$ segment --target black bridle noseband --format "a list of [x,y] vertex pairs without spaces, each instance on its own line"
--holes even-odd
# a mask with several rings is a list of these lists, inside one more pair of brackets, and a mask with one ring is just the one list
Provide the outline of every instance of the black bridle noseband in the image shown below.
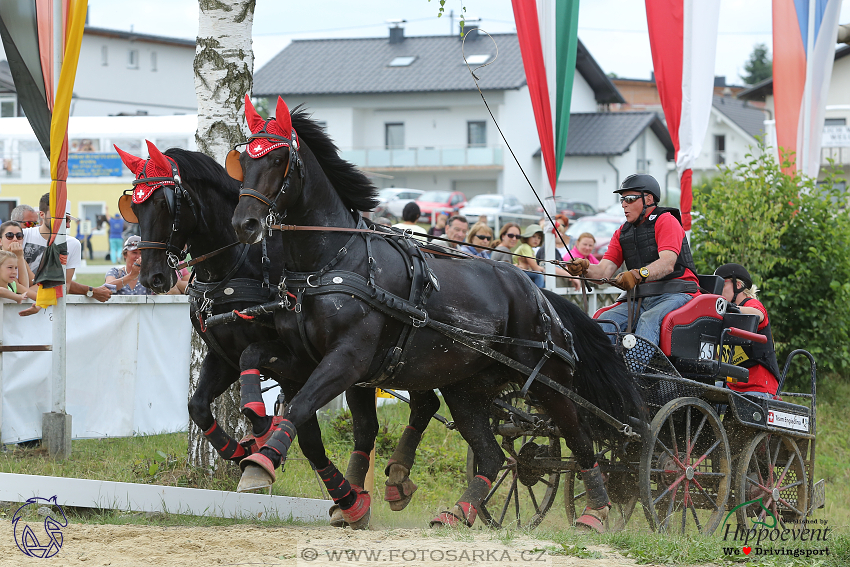
[[180,217],[181,199],[186,200],[197,222],[201,220],[190,194],[182,185],[182,180],[175,165],[171,163],[172,177],[145,177],[146,163],[139,177],[131,183],[135,189],[136,185],[160,182],[169,182],[174,184],[173,191],[168,191],[166,185],[162,185],[156,189],[163,189],[167,206],[173,218],[171,231],[166,242],[140,241],[138,246],[140,250],[146,249],[165,250],[167,263],[170,268],[176,269],[179,264],[184,261],[189,251],[188,244],[185,248],[178,248],[172,244],[172,239],[180,229]]
[[247,189],[240,185],[239,199],[245,196],[250,196],[265,204],[269,209],[269,214],[265,220],[267,227],[279,224],[285,216],[285,212],[277,209],[278,200],[283,196],[290,187],[293,174],[293,170],[297,170],[300,179],[303,180],[304,174],[303,164],[298,151],[298,144],[297,135],[293,129],[292,139],[266,132],[267,128],[273,117],[265,121],[262,130],[250,136],[246,142],[234,146],[234,150],[243,145],[249,145],[253,140],[263,138],[289,143],[288,161],[286,172],[282,185],[272,200],[254,189]]

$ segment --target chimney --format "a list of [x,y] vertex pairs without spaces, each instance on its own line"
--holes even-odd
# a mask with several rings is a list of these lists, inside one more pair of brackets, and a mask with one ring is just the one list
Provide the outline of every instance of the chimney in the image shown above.
[[466,36],[468,36],[467,41],[472,41],[478,38],[479,36],[478,30],[479,26],[478,24],[465,24],[463,28],[462,27],[463,32],[460,38],[462,39]]
[[726,81],[726,77],[724,76],[715,76],[714,79],[714,86],[717,87],[725,87],[727,86]]
[[386,22],[392,24],[392,27],[390,27],[389,44],[401,44],[404,40],[404,29],[399,25],[406,22],[406,20],[402,19],[399,20],[389,20]]

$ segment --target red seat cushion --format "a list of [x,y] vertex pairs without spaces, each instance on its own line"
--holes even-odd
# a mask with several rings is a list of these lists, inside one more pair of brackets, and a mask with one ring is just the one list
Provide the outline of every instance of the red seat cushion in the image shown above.
[[[720,295],[701,294],[679,308],[667,314],[662,321],[659,346],[664,354],[670,358],[673,347],[674,340],[674,328],[679,327],[676,332],[683,335],[687,333],[686,342],[690,345],[688,350],[699,349],[700,335],[711,335],[718,342],[723,325],[723,316],[718,311],[718,299],[724,302],[722,309],[725,313],[725,302]],[[698,358],[692,354],[680,355],[692,358]]]

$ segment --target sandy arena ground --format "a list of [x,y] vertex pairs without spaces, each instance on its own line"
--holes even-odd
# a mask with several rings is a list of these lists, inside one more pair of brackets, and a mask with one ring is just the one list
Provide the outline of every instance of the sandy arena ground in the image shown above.
[[[27,557],[15,545],[11,521],[0,521],[0,567],[25,566],[108,566],[173,567],[241,565],[246,566],[315,566],[338,565],[347,567],[384,565],[409,566],[487,567],[513,565],[523,567],[592,565],[596,567],[622,567],[636,565],[635,561],[602,546],[589,548],[602,554],[601,559],[583,559],[572,556],[554,556],[540,552],[554,543],[520,536],[505,544],[486,532],[460,530],[456,536],[441,537],[429,536],[425,529],[403,529],[364,531],[343,530],[327,527],[300,527],[265,529],[252,526],[217,527],[213,528],[97,525],[73,524],[64,529],[64,543],[58,555],[48,559]],[[40,524],[30,524],[38,537],[44,534]]]

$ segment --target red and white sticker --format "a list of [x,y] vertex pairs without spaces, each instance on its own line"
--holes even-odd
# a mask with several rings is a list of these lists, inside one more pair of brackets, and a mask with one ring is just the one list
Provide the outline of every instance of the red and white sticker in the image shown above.
[[807,432],[809,431],[809,417],[805,416],[787,413],[769,409],[767,417],[767,423],[772,426],[789,429]]

